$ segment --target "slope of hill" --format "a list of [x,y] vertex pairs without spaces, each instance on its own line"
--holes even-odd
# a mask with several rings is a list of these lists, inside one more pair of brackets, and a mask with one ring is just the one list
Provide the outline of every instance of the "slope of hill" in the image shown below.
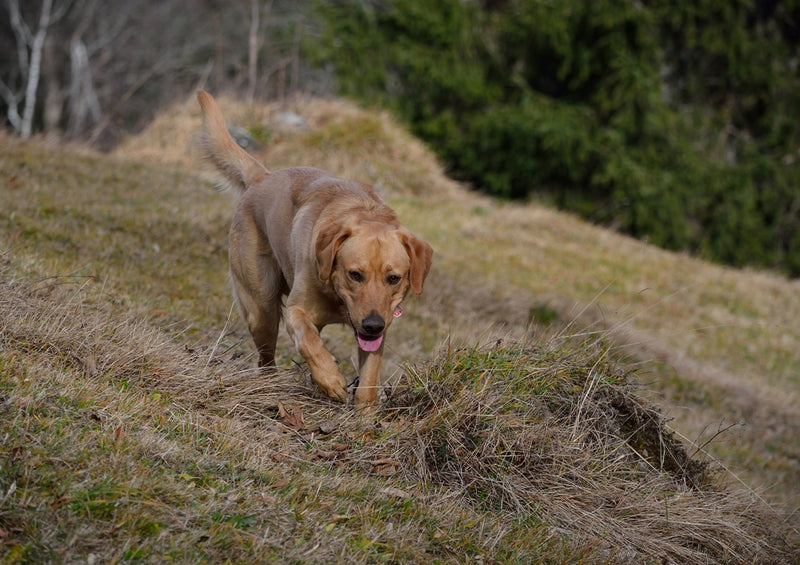
[[[268,561],[279,556],[293,562],[507,562],[780,562],[798,557],[793,513],[799,501],[797,379],[800,367],[800,286],[775,276],[725,269],[649,247],[545,208],[494,203],[450,182],[424,147],[385,117],[339,102],[299,101],[293,109],[305,122],[290,127],[281,109],[221,101],[229,121],[249,127],[265,146],[259,157],[272,168],[305,163],[378,185],[406,223],[435,245],[435,266],[422,297],[413,299],[391,334],[385,403],[375,421],[365,422],[317,395],[284,336],[276,374],[258,374],[245,329],[233,310],[226,280],[225,236],[232,204],[228,195],[214,192],[192,156],[192,135],[200,126],[193,101],[158,119],[149,130],[108,156],[0,136],[2,261],[0,296],[0,451],[0,543],[7,561],[86,560]],[[345,368],[354,352],[349,332],[333,330],[326,337]],[[682,435],[698,440],[700,449],[669,431],[659,409]],[[717,436],[717,429],[741,421],[747,423]]]

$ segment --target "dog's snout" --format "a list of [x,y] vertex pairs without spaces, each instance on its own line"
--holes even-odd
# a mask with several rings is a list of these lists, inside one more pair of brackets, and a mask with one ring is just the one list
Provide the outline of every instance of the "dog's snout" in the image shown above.
[[363,333],[369,336],[376,336],[381,334],[385,328],[385,322],[383,318],[377,315],[370,315],[362,320],[361,325]]

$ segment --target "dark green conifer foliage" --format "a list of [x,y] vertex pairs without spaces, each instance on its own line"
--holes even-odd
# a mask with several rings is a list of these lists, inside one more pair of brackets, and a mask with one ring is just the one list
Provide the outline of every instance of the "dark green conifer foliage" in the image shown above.
[[539,198],[670,249],[689,250],[716,261],[781,269],[794,276],[800,275],[800,7],[798,0],[725,1],[607,0],[484,0],[480,1],[444,0],[348,1],[320,3],[326,38],[313,55],[335,65],[342,93],[395,111],[443,157],[452,175],[501,198]]

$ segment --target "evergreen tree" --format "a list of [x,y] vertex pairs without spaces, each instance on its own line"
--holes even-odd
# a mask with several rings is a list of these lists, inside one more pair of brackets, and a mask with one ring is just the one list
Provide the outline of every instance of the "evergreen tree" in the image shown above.
[[657,0],[482,0],[398,0],[391,2],[341,2],[320,4],[328,38],[315,56],[335,64],[343,93],[393,109],[441,154],[453,174],[496,196],[507,198],[537,197],[670,249],[682,249],[736,265],[761,265],[800,275],[800,133],[798,129],[800,4],[792,0],[670,1]]

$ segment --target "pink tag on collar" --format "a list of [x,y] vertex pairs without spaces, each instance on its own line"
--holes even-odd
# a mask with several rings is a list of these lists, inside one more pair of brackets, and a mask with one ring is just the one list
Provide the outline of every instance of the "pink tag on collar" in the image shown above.
[[398,305],[395,309],[393,313],[393,317],[398,318],[402,315],[403,312],[401,307]]

